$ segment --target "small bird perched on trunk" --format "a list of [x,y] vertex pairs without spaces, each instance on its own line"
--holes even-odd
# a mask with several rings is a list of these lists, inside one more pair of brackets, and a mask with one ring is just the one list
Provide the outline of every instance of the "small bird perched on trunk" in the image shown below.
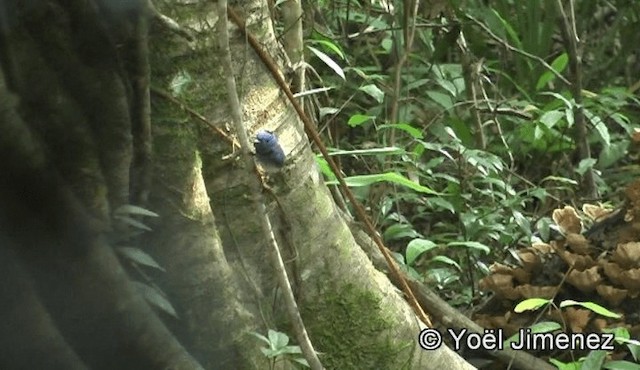
[[254,146],[258,161],[267,172],[275,172],[280,170],[284,165],[285,159],[285,155],[283,150],[279,143],[277,138],[273,132],[264,130],[260,130],[256,135],[256,139],[254,141]]

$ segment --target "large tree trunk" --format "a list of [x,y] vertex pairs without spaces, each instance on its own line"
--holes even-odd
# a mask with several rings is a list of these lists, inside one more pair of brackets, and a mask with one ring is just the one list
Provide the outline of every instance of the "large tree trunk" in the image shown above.
[[[250,353],[242,352],[249,337],[242,330],[253,330],[265,334],[267,329],[276,329],[294,337],[283,303],[268,248],[253,203],[249,182],[254,173],[232,157],[233,148],[228,142],[165,95],[176,76],[188,74],[192,81],[176,97],[224,131],[232,126],[224,82],[226,71],[221,70],[220,53],[215,47],[217,13],[213,4],[178,6],[174,4],[161,9],[185,28],[194,30],[195,42],[190,43],[179,35],[160,34],[152,40],[152,66],[162,66],[155,69],[153,79],[161,93],[156,94],[153,105],[168,107],[154,111],[155,155],[163,170],[157,172],[152,209],[162,211],[162,230],[156,231],[150,245],[167,270],[166,282],[172,299],[188,306],[185,338],[193,338],[204,363],[230,369],[238,368],[238,354],[244,355],[244,365],[254,363]],[[265,193],[271,219],[305,323],[327,369],[375,369],[465,367],[465,363],[448,349],[426,352],[418,346],[417,337],[421,327],[411,309],[385,276],[376,270],[356,243],[317,170],[313,154],[297,117],[260,61],[234,26],[231,31],[232,53],[247,132],[252,135],[261,128],[276,132],[286,152],[288,165],[284,171],[269,175],[273,192]],[[278,59],[282,52],[275,40],[265,2],[246,2],[241,11],[254,35],[259,35],[263,47]],[[210,338],[199,334],[214,327],[225,339],[212,346]],[[218,234],[213,231],[208,205],[203,203],[205,190],[210,199]],[[200,175],[204,177],[205,189],[201,185]],[[209,323],[212,327],[202,328],[203,323]]]

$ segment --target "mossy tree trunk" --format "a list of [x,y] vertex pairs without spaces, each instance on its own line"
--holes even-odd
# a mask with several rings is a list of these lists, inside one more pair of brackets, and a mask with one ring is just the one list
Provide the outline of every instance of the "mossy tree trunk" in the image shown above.
[[[153,236],[154,253],[168,269],[166,280],[179,302],[187,303],[194,318],[210,314],[211,329],[203,329],[201,319],[187,319],[189,332],[235,330],[224,334],[227,339],[214,346],[202,335],[198,348],[210,347],[210,361],[221,360],[222,353],[239,354],[248,363],[255,363],[242,351],[248,340],[243,328],[266,334],[267,329],[276,329],[294,338],[270,261],[268,247],[254,209],[248,183],[255,172],[241,165],[228,141],[163,95],[171,89],[171,82],[186,79],[187,83],[173,94],[222,130],[233,126],[228,108],[224,77],[215,40],[218,15],[212,3],[177,5],[169,3],[160,9],[184,27],[193,31],[194,42],[177,35],[155,33],[159,39],[152,39],[154,82],[162,92],[154,100],[154,106],[165,106],[154,113],[156,160],[164,166],[158,181],[152,208],[163,211],[162,229]],[[328,369],[382,369],[454,367],[463,368],[466,364],[447,349],[427,353],[417,346],[417,336],[420,328],[410,308],[383,274],[377,271],[356,243],[318,172],[313,154],[297,117],[265,68],[234,26],[231,30],[232,54],[246,128],[251,136],[259,129],[275,131],[287,154],[287,167],[281,172],[269,175],[272,192],[265,193],[271,218],[296,296],[312,340]],[[275,40],[265,1],[245,2],[239,11],[247,21],[250,32],[259,38],[264,48],[279,61],[283,52]],[[178,260],[190,261],[219,277],[203,279],[197,287],[182,282],[189,273],[197,280],[200,269],[189,272],[189,263]],[[217,232],[211,231],[210,215],[192,214],[198,209],[209,209],[202,201],[204,191],[209,197]],[[203,231],[180,236],[186,222],[191,222]],[[210,301],[199,299],[200,309],[183,297],[196,295],[201,298],[208,292]],[[225,359],[228,365],[219,368],[234,368],[231,355]],[[193,242],[190,235],[215,241]],[[215,252],[205,252],[207,244],[214,245]],[[168,131],[181,139],[169,139]],[[205,249],[199,251],[194,247],[198,243]]]

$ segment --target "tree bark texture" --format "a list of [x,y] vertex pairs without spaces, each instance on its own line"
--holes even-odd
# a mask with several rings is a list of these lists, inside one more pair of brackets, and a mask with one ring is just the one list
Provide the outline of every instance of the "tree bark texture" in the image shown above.
[[[245,127],[251,136],[260,129],[275,131],[288,157],[286,168],[282,172],[269,174],[269,184],[273,190],[265,193],[271,220],[312,342],[322,354],[321,359],[327,368],[354,369],[435,368],[450,364],[453,360],[463,368],[465,363],[447,348],[428,353],[418,347],[417,338],[420,328],[411,309],[383,274],[375,270],[367,257],[354,241],[319,173],[307,139],[295,113],[244,39],[231,29],[232,52],[240,98],[244,108]],[[248,176],[256,175],[233,156],[234,150],[226,140],[173,104],[173,112],[154,110],[155,157],[164,156],[163,163],[184,160],[175,158],[186,146],[202,160],[202,176],[214,215],[218,236],[208,233],[215,239],[216,257],[207,257],[230,274],[235,293],[233,304],[238,304],[245,310],[248,326],[263,334],[270,328],[293,335],[284,311],[273,268],[269,265],[268,251],[249,195]],[[173,95],[233,137],[223,79],[214,40],[217,17],[213,6],[204,4],[167,5],[158,9],[195,33],[195,41],[191,42],[177,35],[160,35],[152,44],[153,85],[162,91],[169,91],[175,79],[188,74],[190,82]],[[263,45],[278,61],[282,52],[275,40],[264,1],[245,2],[240,12],[245,18],[252,33],[261,39]],[[198,170],[179,176],[181,165],[168,165],[173,180],[160,185],[175,190],[175,195],[156,198],[151,208],[166,208],[161,204],[175,203],[168,211],[176,213],[185,199],[200,198],[200,184],[189,193],[184,179],[198,183],[194,176]],[[163,261],[175,260],[175,253],[196,253],[182,242],[176,245],[175,238],[153,237]],[[165,137],[165,129],[156,123],[168,119],[168,126],[181,125],[185,131],[176,134],[186,143],[177,143]],[[171,291],[189,289],[175,284],[190,266],[186,263],[179,269],[168,269],[167,282],[172,285]],[[173,219],[158,236],[176,233],[184,228],[183,221]],[[213,297],[208,308],[221,317],[241,314],[216,305]],[[191,141],[192,129],[197,131],[198,147],[191,147]],[[158,96],[153,105],[172,105]],[[216,288],[218,296],[226,294],[223,288]],[[189,315],[201,310],[191,306]],[[211,354],[209,358],[221,360],[220,356]],[[199,165],[197,160],[188,160],[194,165]],[[193,294],[181,292],[174,296]],[[185,211],[183,220],[191,214]],[[178,246],[179,252],[169,252]],[[192,222],[201,222],[197,216]]]

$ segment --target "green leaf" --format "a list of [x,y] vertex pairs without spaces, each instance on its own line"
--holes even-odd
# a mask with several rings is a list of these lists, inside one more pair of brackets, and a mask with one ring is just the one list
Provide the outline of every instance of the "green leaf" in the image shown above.
[[[385,173],[366,175],[358,175],[345,178],[347,185],[351,187],[360,187],[369,185],[380,182],[389,182],[406,187],[419,192],[437,195],[442,195],[429,188],[421,185],[397,173],[393,173]],[[327,182],[327,184],[337,184],[337,180]]]
[[558,370],[580,370],[581,368],[581,362],[578,361],[569,363],[564,363],[555,359],[551,358],[550,357],[549,362],[550,362],[558,368]]
[[491,249],[487,246],[481,243],[473,241],[462,241],[460,242],[451,242],[447,244],[447,247],[466,247],[471,249],[475,249],[483,252],[488,255]]
[[629,362],[629,361],[620,360],[618,361],[609,361],[605,363],[602,365],[602,369],[615,370],[638,370],[640,366],[636,363]]
[[438,197],[430,198],[427,202],[435,208],[440,208],[445,209],[449,211],[453,214],[455,213],[455,208],[452,203],[442,198]]
[[306,47],[311,51],[321,60],[328,66],[338,75],[344,80],[346,80],[346,78],[344,72],[341,67],[326,54],[319,50],[310,46]]
[[355,127],[360,125],[364,123],[375,119],[375,116],[371,116],[359,114],[354,114],[354,115],[350,117],[347,123],[350,127]]
[[514,308],[514,312],[521,313],[525,311],[536,310],[543,306],[548,304],[552,301],[548,299],[535,298],[531,298],[525,300],[521,302]]
[[586,357],[582,365],[581,370],[601,370],[604,362],[607,355],[607,352],[603,350],[592,350]]
[[584,112],[585,116],[591,123],[594,127],[596,131],[599,135],[604,146],[610,146],[610,136],[609,131],[606,125],[600,117],[585,109]]
[[413,264],[413,263],[421,254],[426,252],[437,247],[435,243],[429,240],[423,239],[415,239],[408,243],[406,250],[406,263],[409,265]]
[[329,182],[333,182],[336,181],[336,177],[332,170],[331,169],[328,163],[322,156],[323,155],[316,155],[316,162],[321,172],[326,178],[330,179]]
[[333,52],[337,55],[344,60],[345,58],[344,54],[338,45],[331,41],[327,39],[315,39],[317,40],[313,40],[309,41],[311,42],[322,45]]
[[[569,58],[567,53],[563,53],[557,57],[551,64],[551,66],[556,72],[561,73],[566,67],[568,63]],[[555,80],[556,76],[550,71],[546,70],[541,76],[538,80],[536,86],[536,90],[540,90],[547,85],[550,81]]]
[[374,84],[369,84],[367,85],[361,86],[359,89],[375,99],[378,104],[382,103],[384,100],[384,92]]
[[622,316],[611,311],[595,303],[591,302],[580,302],[572,300],[565,300],[560,303],[560,307],[562,308],[570,306],[574,306],[576,305],[590,310],[602,316],[613,318],[621,318]]
[[147,231],[151,231],[152,229],[143,223],[132,218],[127,216],[119,215],[115,215],[114,218],[123,222],[124,223],[136,228],[141,229]]
[[397,147],[384,147],[382,148],[371,148],[367,149],[347,150],[336,150],[329,152],[330,156],[345,155],[389,155],[404,154],[405,150],[401,148]]
[[557,122],[561,120],[565,115],[564,112],[556,110],[552,110],[554,111],[549,111],[544,113],[540,118],[539,121],[549,128],[551,128],[555,126]]
[[420,237],[421,235],[414,229],[412,225],[404,223],[395,223],[390,226],[384,231],[383,236],[384,240],[388,241],[411,237],[412,238]]
[[152,257],[139,248],[129,247],[119,247],[115,250],[123,256],[139,265],[142,265],[158,269],[162,271],[167,271],[159,265]]
[[582,176],[586,173],[586,171],[592,168],[596,164],[597,160],[593,158],[588,158],[580,161],[578,166],[575,170],[575,172]]
[[[561,325],[555,322],[544,321],[546,322],[541,322],[533,325],[529,327],[531,334],[542,333],[549,333],[559,329],[561,329]],[[504,347],[509,347],[511,342],[518,342],[520,339],[519,332],[510,337],[504,341]]]
[[430,263],[435,262],[443,263],[452,266],[456,268],[457,270],[462,271],[461,267],[460,266],[457,262],[446,256],[436,256],[429,260]]
[[136,289],[144,298],[150,305],[155,307],[167,313],[176,318],[178,318],[176,311],[168,300],[154,288],[142,283],[133,281],[132,284]]
[[270,344],[269,339],[262,335],[256,332],[252,331],[248,332],[248,334],[250,334],[261,340],[267,344],[268,345]]
[[528,219],[522,215],[523,214],[516,210],[512,210],[512,213],[514,217],[516,223],[520,228],[526,235],[530,235],[531,233],[531,225]]
[[300,357],[296,357],[292,359],[295,362],[300,364],[305,367],[310,368],[310,366],[307,361],[306,359]]
[[511,39],[516,45],[517,48],[522,49],[522,44],[520,39],[519,38],[517,33],[513,28],[494,8],[490,9],[493,13],[500,21],[502,25]]
[[425,94],[435,102],[440,105],[446,110],[450,110],[453,106],[453,102],[452,98],[448,95],[437,91],[427,91]]
[[177,97],[181,95],[187,87],[191,84],[193,80],[189,73],[183,70],[181,70],[173,76],[171,80],[169,85],[169,89],[173,96]]
[[398,124],[386,125],[382,125],[378,126],[378,130],[385,129],[395,129],[403,131],[409,134],[412,138],[417,139],[422,139],[424,136],[421,130],[414,127],[407,123],[396,123]]
[[127,204],[121,206],[116,209],[114,213],[117,215],[123,215],[127,214],[144,216],[155,217],[159,217],[159,215],[153,212],[143,208],[133,205]]
[[286,334],[270,329],[268,331],[268,337],[270,342],[273,349],[279,349],[285,347],[289,342],[289,338]]

